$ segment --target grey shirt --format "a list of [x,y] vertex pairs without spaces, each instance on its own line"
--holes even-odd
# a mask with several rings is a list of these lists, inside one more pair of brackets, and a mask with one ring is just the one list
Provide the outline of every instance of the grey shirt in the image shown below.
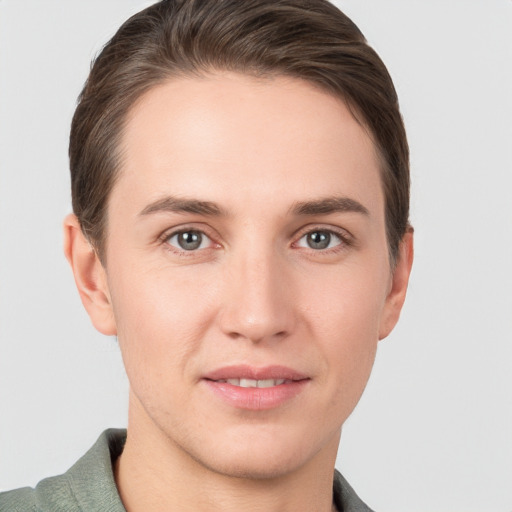
[[[122,452],[126,438],[126,431],[112,429],[104,431],[93,447],[64,474],[42,480],[34,489],[28,487],[6,492],[0,494],[0,512],[126,512],[116,488],[113,471],[113,463]],[[335,470],[333,486],[335,505],[340,512],[373,512],[358,497],[340,473]]]

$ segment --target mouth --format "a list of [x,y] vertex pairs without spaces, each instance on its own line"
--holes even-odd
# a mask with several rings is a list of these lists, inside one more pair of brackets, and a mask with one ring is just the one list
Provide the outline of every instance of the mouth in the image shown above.
[[263,368],[257,368],[245,366],[234,366],[221,368],[207,374],[202,380],[219,400],[232,407],[239,409],[252,410],[267,410],[277,408],[291,401],[301,393],[312,379],[302,373],[283,366],[271,366]]
[[259,380],[243,378],[234,378],[225,380],[221,379],[214,382],[227,383],[234,386],[245,388],[268,388],[273,387],[292,382],[288,380],[284,379],[265,379]]

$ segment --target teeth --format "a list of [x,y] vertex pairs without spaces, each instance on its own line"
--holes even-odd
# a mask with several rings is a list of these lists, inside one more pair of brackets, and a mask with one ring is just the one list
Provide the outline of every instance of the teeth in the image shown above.
[[257,387],[260,388],[265,388],[277,386],[283,384],[285,381],[285,379],[269,379],[265,380],[261,380],[257,381]]
[[285,379],[266,379],[262,380],[248,379],[243,378],[241,379],[227,379],[227,381],[219,381],[222,382],[226,382],[232,385],[245,388],[267,388],[277,386],[283,384],[285,381]]
[[249,387],[257,387],[258,380],[248,379],[240,379],[240,387],[248,388]]
[[257,387],[260,388],[267,388],[272,387],[276,385],[276,381],[272,379],[268,379],[264,380],[261,380],[257,381]]

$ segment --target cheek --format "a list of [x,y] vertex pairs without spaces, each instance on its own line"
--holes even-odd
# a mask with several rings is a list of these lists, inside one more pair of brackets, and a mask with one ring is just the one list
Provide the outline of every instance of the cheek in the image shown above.
[[167,272],[154,269],[137,271],[134,266],[127,266],[133,270],[133,277],[114,272],[111,281],[112,298],[118,333],[118,337],[127,373],[133,385],[137,386],[135,380],[147,387],[151,381],[171,384],[172,380],[182,379],[189,363],[193,361],[194,355],[200,348],[200,342],[213,314],[212,310],[214,302],[208,293],[204,293],[204,280],[198,277],[192,278],[184,272]]
[[364,297],[367,301],[358,301],[355,295],[347,296],[341,299],[330,314],[329,333],[325,325],[319,337],[325,340],[327,354],[333,370],[330,374],[345,391],[353,388],[357,395],[357,389],[364,387],[372,367],[378,342],[378,331],[380,315],[380,308],[375,305],[371,304],[371,297]]
[[324,292],[315,294],[309,303],[311,326],[324,353],[328,370],[324,373],[330,381],[329,385],[337,390],[332,395],[334,408],[346,408],[348,412],[355,406],[368,380],[375,356],[379,335],[379,329],[384,308],[387,286],[387,271],[380,271],[378,266],[372,273],[367,270],[372,267],[342,269],[337,273],[322,281],[328,285]]
[[365,340],[377,340],[380,322],[384,307],[389,278],[387,269],[382,264],[368,265],[356,264],[327,270],[322,269],[317,273],[310,273],[308,281],[304,283],[303,296],[308,298],[304,300],[308,310],[312,312],[311,318],[317,320],[317,327],[323,331],[323,338],[327,340],[337,340],[342,344],[359,340],[363,345]]

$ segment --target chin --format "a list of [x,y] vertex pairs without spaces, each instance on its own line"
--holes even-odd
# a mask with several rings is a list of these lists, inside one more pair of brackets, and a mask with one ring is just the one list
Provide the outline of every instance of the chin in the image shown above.
[[250,432],[245,429],[237,432],[226,432],[225,436],[211,438],[207,445],[197,446],[187,452],[191,457],[205,468],[218,474],[234,478],[257,480],[266,480],[282,478],[299,470],[317,457],[332,459],[334,464],[339,438],[339,430],[332,436],[326,435],[323,442],[311,443],[307,441],[317,437],[308,432],[292,431],[282,428],[277,430],[269,429],[262,432],[254,431]]
[[259,455],[247,453],[243,455],[231,454],[229,457],[224,454],[217,456],[212,455],[201,460],[195,459],[205,468],[215,473],[228,477],[241,479],[258,480],[265,480],[278,479],[296,471],[305,463],[296,457],[281,453],[275,454],[271,457],[263,457]]

